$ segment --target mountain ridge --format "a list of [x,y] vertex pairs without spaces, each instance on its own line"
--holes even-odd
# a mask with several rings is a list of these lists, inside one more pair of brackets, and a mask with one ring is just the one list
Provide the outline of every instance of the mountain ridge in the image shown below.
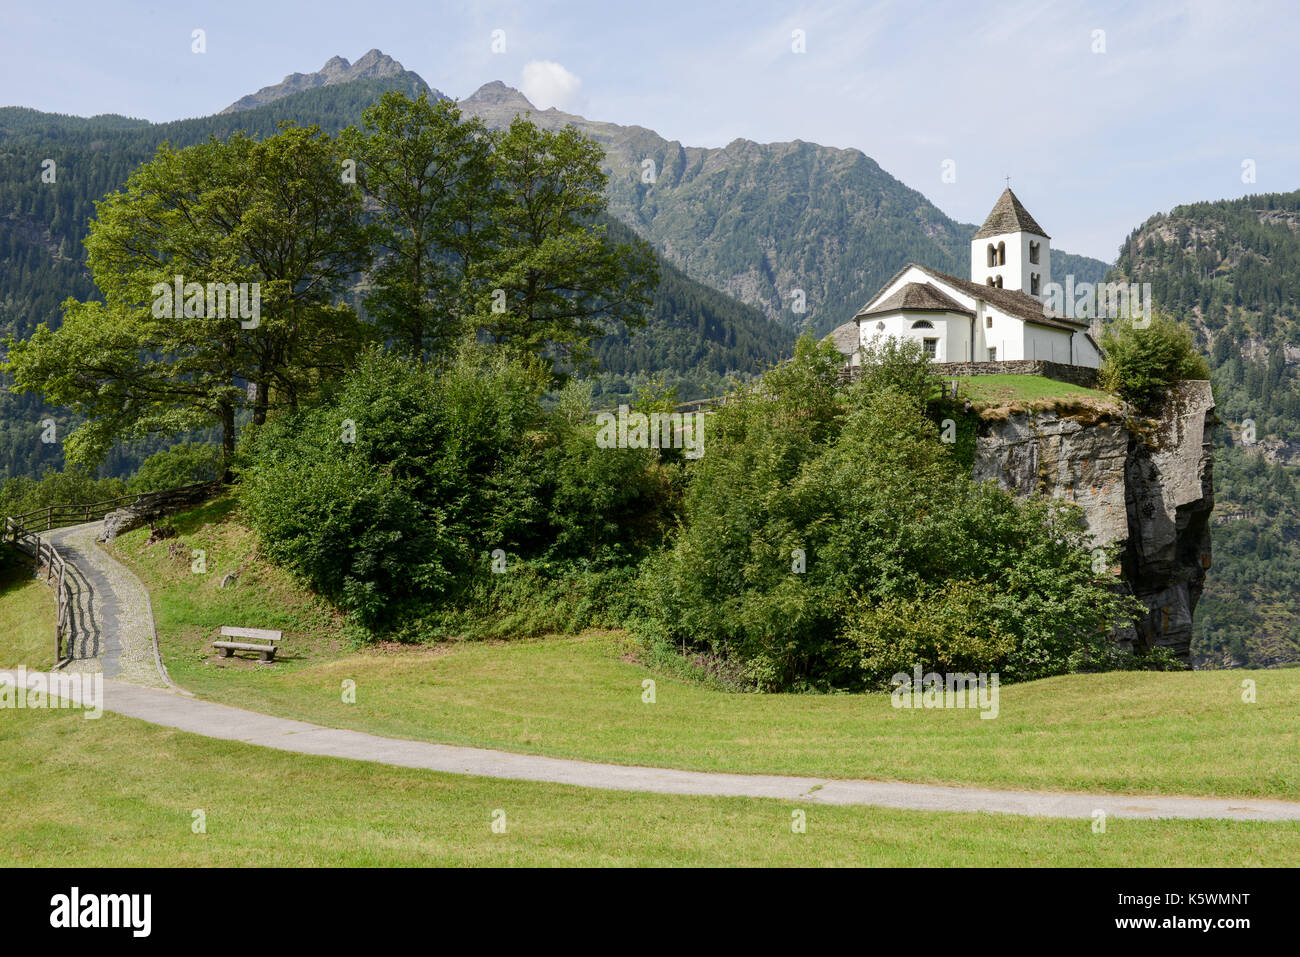
[[[96,201],[123,187],[132,170],[150,159],[164,140],[177,149],[243,130],[254,136],[273,136],[282,120],[318,125],[329,134],[359,122],[362,111],[388,91],[413,92],[410,72],[306,89],[238,113],[153,124],[110,117],[102,127],[17,108],[0,108],[0,152],[8,161],[0,165],[0,337],[26,338],[39,323],[59,324],[62,302],[70,296],[84,301],[99,296],[85,264],[83,241]],[[605,402],[625,398],[649,375],[658,376],[684,400],[720,393],[729,374],[752,375],[792,353],[794,335],[756,311],[675,269],[660,256],[662,277],[641,331],[608,335],[593,344],[605,373],[593,386]],[[39,422],[51,417],[65,430],[70,411],[44,405],[38,395],[10,393],[0,376],[0,475],[38,475],[45,468],[62,466],[60,445],[41,443]],[[157,451],[156,442],[138,450],[114,449],[103,474],[127,475],[147,452]],[[57,184],[43,184],[31,174],[47,156],[57,156],[60,174]],[[613,236],[628,228],[607,217],[602,220]]]
[[[457,102],[463,113],[501,130],[520,114],[549,130],[571,125],[597,141],[606,152],[610,213],[651,243],[663,257],[691,277],[757,309],[787,328],[824,335],[851,317],[901,265],[913,261],[958,276],[969,273],[969,242],[979,227],[953,220],[921,193],[891,175],[863,151],[798,140],[767,143],[740,137],[721,147],[689,146],[646,127],[591,119],[554,108],[539,109],[521,91],[498,79],[486,82]],[[354,66],[335,56],[316,74],[293,74],[280,84],[243,98],[264,105],[297,89],[291,82],[338,83],[363,63],[416,79],[436,97],[445,96],[380,51],[372,49]],[[1054,248],[1053,265],[1079,282],[1101,280],[1110,264]]]
[[[538,110],[521,91],[494,79],[457,102],[463,112],[495,128],[505,128],[516,115],[530,115],[534,123],[553,130],[570,124],[597,141],[606,150],[611,214],[631,226],[685,273],[757,308],[788,327],[825,334],[852,316],[902,264],[914,261],[958,276],[969,273],[969,243],[979,227],[953,220],[921,193],[890,174],[859,148],[830,147],[799,139],[765,143],[740,137],[721,147],[693,147],[664,137],[649,128],[590,119],[555,109]],[[1074,274],[1077,282],[1100,280],[1110,266],[1099,260],[1053,249],[1053,263]],[[669,190],[678,192],[677,203],[660,199]],[[807,303],[805,313],[795,313],[791,301]],[[762,214],[744,219],[739,212],[752,209]],[[780,203],[770,201],[773,192],[784,194]]]
[[226,115],[263,106],[289,95],[310,89],[349,82],[356,80],[395,77],[412,78],[425,88],[431,89],[422,78],[376,48],[372,48],[354,64],[339,55],[331,57],[320,70],[310,74],[294,73],[286,75],[280,83],[264,87],[254,93],[246,95],[220,111],[218,115]]

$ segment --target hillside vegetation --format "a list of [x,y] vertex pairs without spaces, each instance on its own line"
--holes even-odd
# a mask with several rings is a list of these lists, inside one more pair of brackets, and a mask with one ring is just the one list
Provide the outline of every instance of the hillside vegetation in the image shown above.
[[[228,498],[174,517],[178,537],[150,543],[147,528],[126,534],[111,547],[151,589],[163,657],[174,680],[205,698],[268,713],[390,736],[609,762],[723,771],[905,780],[1005,788],[1300,798],[1300,773],[1289,757],[1296,732],[1300,669],[1172,674],[1137,672],[1066,676],[1000,687],[996,720],[983,719],[975,709],[899,710],[887,694],[735,694],[735,671],[704,654],[683,658],[655,652],[623,630],[527,640],[459,642],[421,646],[358,643],[344,620],[260,553],[246,519]],[[246,658],[218,659],[211,646],[221,625],[233,623],[285,630],[284,650],[273,669]],[[204,576],[192,574],[188,557],[192,549],[204,549],[210,563]],[[1244,703],[1241,682],[1246,676],[1257,682],[1257,703]],[[343,681],[355,681],[356,703],[343,701]],[[654,704],[644,701],[646,680],[655,682]],[[224,588],[219,583],[233,570],[239,576]]]

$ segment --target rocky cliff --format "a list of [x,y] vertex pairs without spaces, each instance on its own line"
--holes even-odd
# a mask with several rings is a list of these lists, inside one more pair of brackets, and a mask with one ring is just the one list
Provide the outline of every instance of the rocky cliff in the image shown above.
[[981,418],[973,471],[976,479],[993,481],[1020,494],[1047,494],[1080,505],[1096,547],[1124,543],[1118,570],[1122,588],[1142,600],[1149,612],[1135,627],[1118,636],[1121,646],[1142,650],[1162,646],[1189,663],[1193,616],[1211,560],[1210,515],[1214,507],[1212,429],[1215,420],[1214,401],[1208,381],[1182,383],[1169,397],[1158,419],[1143,419],[1117,407],[1113,411],[1081,410],[997,411]]

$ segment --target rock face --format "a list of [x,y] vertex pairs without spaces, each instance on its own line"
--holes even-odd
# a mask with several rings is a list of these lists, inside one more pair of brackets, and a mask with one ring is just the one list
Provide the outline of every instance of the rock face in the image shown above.
[[1216,416],[1209,382],[1185,382],[1170,395],[1158,421],[1144,420],[1121,414],[1063,414],[1055,411],[1017,412],[981,423],[973,471],[976,480],[993,480],[1018,494],[1046,494],[1080,505],[1095,547],[1122,541],[1121,588],[1142,600],[1149,612],[1135,627],[1116,636],[1121,646],[1145,650],[1162,646],[1189,663],[1192,622],[1211,557],[1210,517],[1214,504],[1211,432]]
[[151,523],[157,519],[179,508],[200,503],[212,496],[222,487],[222,483],[214,481],[141,496],[132,504],[116,510],[105,516],[102,530],[97,537],[99,541],[108,542],[123,534]]

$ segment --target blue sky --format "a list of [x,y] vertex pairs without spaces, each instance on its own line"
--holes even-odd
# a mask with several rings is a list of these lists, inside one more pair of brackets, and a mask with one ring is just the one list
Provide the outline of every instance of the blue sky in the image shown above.
[[[0,103],[82,115],[113,111],[158,121],[211,113],[290,72],[312,72],[337,53],[353,61],[375,46],[442,91],[461,98],[491,79],[524,89],[543,107],[553,105],[597,119],[645,126],[688,145],[721,146],[739,137],[765,142],[798,139],[862,151],[959,220],[979,223],[1010,176],[1012,187],[1060,248],[1112,260],[1126,233],[1153,213],[1181,203],[1300,188],[1300,46],[1300,4],[1239,2],[1062,3],[900,2],[810,3],[597,0],[571,3],[326,0],[315,2],[123,2],[72,0],[46,6],[5,0],[0,45]],[[206,30],[206,54],[191,53],[191,32]],[[504,30],[505,52],[492,52],[493,30]],[[955,182],[943,181],[944,161],[954,161]],[[792,50],[795,30],[803,31],[805,53]],[[1242,182],[1246,161],[1253,161],[1254,183]]]

